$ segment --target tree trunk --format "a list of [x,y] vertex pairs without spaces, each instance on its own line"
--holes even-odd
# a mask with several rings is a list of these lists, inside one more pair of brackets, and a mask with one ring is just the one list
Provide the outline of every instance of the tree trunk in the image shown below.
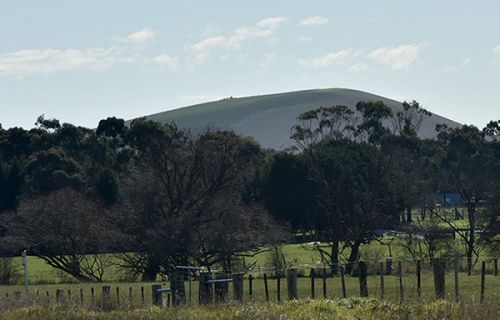
[[468,276],[470,276],[472,271],[472,258],[474,253],[475,237],[475,206],[468,208],[469,224],[469,235],[467,243],[466,242],[467,248],[467,272]]
[[160,270],[160,267],[158,262],[157,259],[151,258],[147,263],[142,275],[142,281],[155,281],[158,274]]
[[353,269],[354,263],[357,259],[359,254],[359,248],[361,244],[361,241],[359,240],[355,240],[354,244],[352,245],[350,255],[348,259],[348,263],[347,264],[345,273],[350,275]]
[[409,207],[407,207],[406,213],[407,217],[406,222],[408,223],[412,223],[412,209],[410,205]]
[[337,276],[339,268],[339,241],[337,240],[333,240],[332,244],[331,253],[332,272],[332,276]]

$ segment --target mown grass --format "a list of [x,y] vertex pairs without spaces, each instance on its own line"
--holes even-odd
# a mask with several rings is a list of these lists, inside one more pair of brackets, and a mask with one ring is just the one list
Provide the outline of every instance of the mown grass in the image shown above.
[[188,319],[217,319],[221,320],[230,319],[280,320],[297,319],[367,319],[390,320],[407,319],[456,319],[473,320],[500,319],[500,311],[496,302],[464,304],[459,304],[443,300],[423,303],[417,303],[399,304],[376,299],[351,298],[351,299],[289,301],[284,303],[262,303],[230,304],[221,306],[166,308],[150,307],[135,309],[119,309],[107,312],[83,308],[78,308],[59,305],[50,307],[32,306],[12,309],[0,310],[0,319],[5,320],[106,320],[120,319],[131,320]]

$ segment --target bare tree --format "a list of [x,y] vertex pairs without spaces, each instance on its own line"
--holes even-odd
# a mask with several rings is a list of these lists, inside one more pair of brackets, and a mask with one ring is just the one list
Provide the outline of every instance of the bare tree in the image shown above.
[[143,154],[132,174],[128,176],[125,182],[124,195],[128,213],[116,219],[119,229],[123,230],[128,240],[123,242],[127,249],[120,252],[132,251],[136,254],[121,254],[123,265],[133,268],[147,280],[154,280],[158,273],[169,273],[175,265],[194,263],[207,266],[218,262],[230,270],[230,258],[238,252],[247,251],[262,244],[263,227],[270,221],[260,207],[243,202],[242,195],[245,187],[253,177],[261,156],[261,149],[253,140],[241,137],[230,131],[207,130],[197,137],[172,125],[164,127],[163,135],[151,142],[150,152]]
[[4,241],[9,243],[14,247],[27,249],[29,253],[42,259],[51,266],[67,273],[82,281],[102,281],[106,258],[100,254],[106,253],[113,237],[108,228],[109,211],[85,195],[72,189],[60,189],[47,195],[28,198],[22,200],[17,211],[6,214],[4,222],[8,231]]

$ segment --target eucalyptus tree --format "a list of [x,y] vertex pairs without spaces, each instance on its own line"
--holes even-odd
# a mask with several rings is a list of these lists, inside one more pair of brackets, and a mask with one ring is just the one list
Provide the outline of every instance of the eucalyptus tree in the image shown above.
[[352,266],[352,262],[358,258],[358,251],[361,244],[368,242],[375,238],[377,229],[385,228],[395,223],[398,211],[397,195],[394,189],[394,172],[388,159],[381,151],[380,144],[385,135],[391,133],[382,122],[392,115],[390,108],[381,102],[361,102],[356,105],[361,117],[356,116],[355,112],[344,106],[336,106],[328,108],[320,108],[301,114],[298,118],[298,124],[293,127],[292,139],[296,141],[296,146],[305,160],[308,170],[309,179],[313,182],[316,193],[315,199],[318,210],[318,224],[316,228],[331,245],[329,252],[318,247],[323,258],[329,261],[335,275],[339,262],[340,245],[341,240],[352,249],[349,255],[348,272]]
[[482,131],[474,126],[465,125],[459,128],[449,128],[442,125],[439,129],[438,142],[442,151],[439,155],[440,169],[443,178],[440,186],[441,190],[452,190],[458,193],[465,207],[467,224],[465,228],[459,226],[451,219],[438,211],[434,212],[441,220],[454,230],[463,242],[467,259],[467,268],[470,275],[473,263],[473,258],[479,256],[480,241],[487,231],[491,220],[487,218],[487,212],[488,206],[493,205],[498,197],[498,171],[500,160],[500,153],[498,149],[498,141],[490,135],[485,134],[491,127]]

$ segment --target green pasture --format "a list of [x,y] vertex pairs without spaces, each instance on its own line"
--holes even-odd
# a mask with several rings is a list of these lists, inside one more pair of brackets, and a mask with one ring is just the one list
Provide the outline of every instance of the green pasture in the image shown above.
[[[389,248],[387,244],[390,243],[392,256],[394,260],[394,268],[396,268],[396,262],[400,260],[404,261],[404,265],[413,264],[411,255],[403,248],[401,239],[391,239],[386,237],[380,241],[373,241],[360,247],[360,258],[378,265],[376,261],[384,261],[389,255]],[[28,256],[28,271],[30,284],[47,284],[74,283],[78,282],[76,279],[64,272],[50,266],[44,261],[38,257]],[[282,246],[282,251],[286,259],[286,263],[297,265],[305,270],[301,274],[308,275],[309,273],[308,268],[321,265],[321,258],[313,243],[300,244],[287,244]],[[118,266],[118,259],[111,256],[109,265],[105,268],[104,281],[112,283],[121,282],[129,282],[139,279],[133,279],[126,270]],[[252,270],[252,274],[256,276],[260,276],[269,271],[265,266],[271,264],[271,253],[264,250],[254,256],[244,258],[244,265],[249,266],[255,263],[256,267]],[[479,272],[481,267],[480,262],[483,258],[488,261],[488,271],[492,268],[491,260],[486,252],[481,252],[481,255],[474,267],[475,272]],[[13,261],[21,272],[21,258],[16,256]],[[349,249],[341,255],[341,262],[347,261]],[[458,238],[456,247],[462,248]],[[320,244],[328,251],[328,244]],[[462,268],[466,259],[461,259]]]

